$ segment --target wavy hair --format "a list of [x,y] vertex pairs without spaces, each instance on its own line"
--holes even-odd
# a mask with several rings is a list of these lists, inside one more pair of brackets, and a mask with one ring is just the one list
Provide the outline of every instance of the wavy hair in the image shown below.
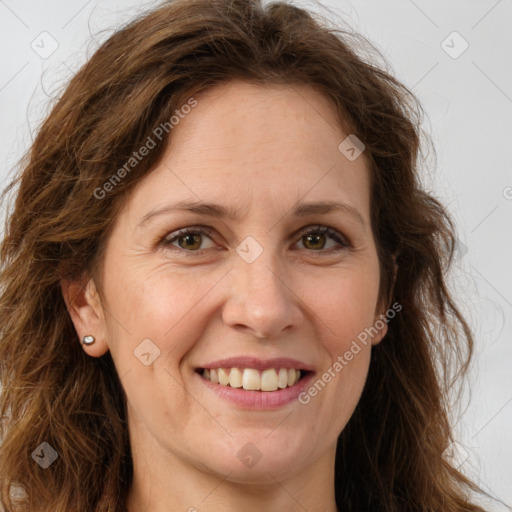
[[[309,85],[330,100],[341,129],[364,142],[371,178],[371,219],[380,265],[379,305],[397,301],[404,309],[391,321],[384,341],[373,348],[368,378],[357,409],[339,436],[335,467],[335,494],[338,507],[345,512],[483,511],[470,501],[471,491],[481,491],[445,454],[453,438],[449,412],[451,388],[468,372],[473,350],[472,332],[447,289],[446,274],[452,263],[456,238],[454,224],[444,206],[420,185],[422,136],[429,142],[421,127],[424,113],[418,99],[383,66],[372,62],[368,55],[381,55],[363,36],[331,25],[320,16],[286,2],[262,4],[260,0],[178,0],[162,4],[130,21],[107,39],[71,79],[40,126],[32,145],[19,162],[17,172],[1,196],[15,193],[14,203],[7,213],[4,238],[0,248],[0,346],[1,396],[0,499],[6,512],[30,511],[123,512],[132,474],[124,392],[109,352],[100,358],[88,357],[82,349],[61,292],[61,280],[97,275],[106,239],[129,193],[159,162],[173,134],[168,129],[148,155],[113,184],[114,176],[153,133],[198,92],[235,79],[261,85]],[[59,458],[44,471],[34,460],[31,453],[44,441],[56,450]],[[393,287],[395,255],[398,269]]]

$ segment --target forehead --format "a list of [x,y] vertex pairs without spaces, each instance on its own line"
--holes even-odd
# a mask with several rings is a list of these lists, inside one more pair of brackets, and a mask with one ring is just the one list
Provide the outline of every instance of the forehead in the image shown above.
[[[338,148],[336,143],[343,133],[337,123],[334,107],[328,99],[309,86],[303,85],[257,85],[240,81],[235,81],[213,87],[195,96],[198,105],[178,123],[171,135],[171,146],[175,146],[177,151],[185,149],[185,142],[197,142],[196,146],[203,150],[220,151],[226,156],[230,154],[238,156],[245,151],[252,155],[257,150],[262,158],[270,157],[274,160],[284,152],[288,157],[291,150],[297,155],[313,147],[331,152]],[[322,141],[321,148],[317,146]]]
[[369,174],[364,153],[352,162],[340,150],[340,144],[349,136],[338,125],[333,106],[329,100],[308,86],[264,86],[238,82],[231,82],[214,87],[195,96],[196,106],[180,119],[172,131],[168,147],[159,165],[140,182],[132,194],[130,209],[138,216],[147,214],[151,202],[153,207],[185,200],[223,203],[229,208],[242,210],[258,206],[266,208],[269,204],[275,214],[280,207],[286,209],[303,200],[343,201],[356,207],[367,217],[369,205]]

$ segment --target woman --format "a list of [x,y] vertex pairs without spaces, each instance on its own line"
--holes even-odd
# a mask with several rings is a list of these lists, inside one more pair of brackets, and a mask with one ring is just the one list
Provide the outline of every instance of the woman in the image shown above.
[[481,511],[467,496],[478,487],[458,471],[448,456],[452,436],[447,408],[452,372],[465,373],[472,354],[473,337],[444,283],[455,243],[454,225],[441,203],[420,188],[417,159],[420,143],[421,108],[412,94],[387,72],[359,58],[348,34],[324,27],[304,10],[280,2],[263,7],[257,0],[197,0],[166,3],[112,35],[75,76],[42,126],[19,175],[4,192],[19,186],[2,245],[1,339],[3,440],[0,452],[1,497],[5,511],[298,511]]

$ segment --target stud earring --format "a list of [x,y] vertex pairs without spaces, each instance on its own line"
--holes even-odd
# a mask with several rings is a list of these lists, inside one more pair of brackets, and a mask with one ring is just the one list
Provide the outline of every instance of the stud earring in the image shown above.
[[82,343],[87,346],[91,345],[96,341],[94,337],[90,335],[83,336]]

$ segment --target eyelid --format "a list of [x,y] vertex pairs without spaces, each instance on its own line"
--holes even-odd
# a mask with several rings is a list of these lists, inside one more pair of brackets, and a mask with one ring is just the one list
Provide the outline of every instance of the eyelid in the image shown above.
[[[338,243],[339,248],[332,248],[325,250],[307,251],[312,253],[327,254],[338,251],[345,250],[352,247],[352,244],[347,237],[336,229],[329,226],[318,224],[312,224],[302,228],[293,235],[293,239],[299,237],[296,243],[300,242],[300,238],[310,233],[325,233]],[[213,239],[214,229],[208,226],[198,225],[192,225],[182,228],[180,228],[165,236],[161,241],[159,245],[173,249],[179,252],[188,253],[203,254],[207,249],[203,249],[191,251],[177,247],[171,244],[179,237],[189,234],[204,234]]]

